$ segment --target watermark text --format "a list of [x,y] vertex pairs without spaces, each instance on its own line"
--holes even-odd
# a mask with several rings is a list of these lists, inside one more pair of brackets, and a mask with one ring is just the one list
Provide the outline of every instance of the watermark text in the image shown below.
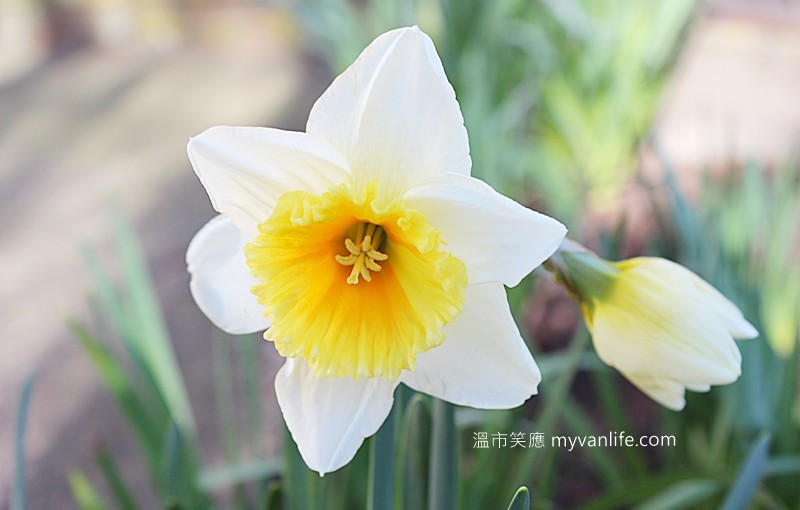
[[582,436],[554,435],[547,438],[544,433],[536,432],[511,432],[511,433],[476,431],[473,435],[473,448],[477,449],[500,448],[543,448],[548,446],[556,448],[563,448],[570,452],[576,448],[641,447],[676,447],[676,437],[672,435],[644,435],[640,436],[628,434],[624,431],[616,432],[609,432],[604,435],[586,435]]

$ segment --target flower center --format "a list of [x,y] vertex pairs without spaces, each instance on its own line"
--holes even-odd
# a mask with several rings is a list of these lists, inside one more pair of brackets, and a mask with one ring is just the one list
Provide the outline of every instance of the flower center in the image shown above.
[[252,289],[271,324],[264,336],[285,357],[301,357],[307,361],[317,377],[379,377],[394,380],[405,370],[414,370],[417,355],[441,344],[444,339],[443,327],[454,320],[461,311],[467,279],[465,265],[445,249],[438,233],[420,212],[409,208],[402,200],[388,201],[380,195],[377,183],[371,182],[358,190],[342,185],[320,195],[297,191],[281,195],[270,217],[259,226],[259,233],[245,248],[247,263],[258,282]]
[[378,251],[384,239],[384,231],[382,227],[371,223],[363,223],[356,224],[355,231],[344,240],[345,247],[350,254],[346,256],[336,255],[335,260],[344,266],[352,266],[351,274],[346,279],[347,283],[353,285],[359,283],[359,275],[367,282],[372,282],[370,271],[378,272],[382,269],[378,262],[386,261],[389,257],[384,253]]

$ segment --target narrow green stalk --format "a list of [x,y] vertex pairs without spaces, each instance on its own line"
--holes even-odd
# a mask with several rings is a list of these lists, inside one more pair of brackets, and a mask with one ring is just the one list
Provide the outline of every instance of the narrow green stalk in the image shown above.
[[368,494],[368,510],[391,510],[393,505],[394,490],[395,440],[395,432],[396,426],[395,421],[396,407],[391,412],[382,426],[371,440]]
[[436,399],[434,401],[429,480],[429,491],[428,510],[455,510],[457,490],[456,479],[457,468],[456,461],[456,433],[454,419],[454,407],[449,403]]
[[15,440],[15,463],[14,486],[11,505],[12,510],[24,510],[26,505],[24,464],[25,462],[25,450],[24,446],[27,423],[28,410],[33,389],[34,381],[33,373],[26,378],[24,383],[17,414],[17,418]]
[[284,424],[282,433],[283,439],[283,451],[282,455],[284,464],[282,494],[288,502],[286,505],[287,510],[303,510],[314,507],[310,504],[311,500],[311,484],[309,477],[311,473],[307,468],[288,429]]

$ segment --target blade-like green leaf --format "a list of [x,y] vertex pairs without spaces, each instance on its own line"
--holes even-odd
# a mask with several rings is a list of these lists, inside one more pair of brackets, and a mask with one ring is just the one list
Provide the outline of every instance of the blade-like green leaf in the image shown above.
[[105,447],[101,447],[96,454],[96,460],[102,472],[111,491],[111,494],[120,510],[136,510],[137,506],[134,498],[130,490],[122,477],[110,452]]
[[34,384],[34,377],[32,373],[25,379],[20,398],[17,414],[15,441],[15,468],[13,498],[11,504],[11,510],[24,510],[26,500],[25,477],[25,450],[24,445],[27,426],[27,421],[28,411]]
[[428,510],[455,510],[457,494],[456,433],[453,405],[438,399],[434,400],[433,427],[431,437],[431,446],[429,480],[429,489]]
[[282,459],[278,458],[268,458],[262,460],[249,463],[228,465],[223,467],[207,470],[201,473],[198,482],[201,488],[208,491],[214,491],[238,484],[252,481],[265,480],[277,476],[281,473]]
[[530,495],[527,487],[524,486],[519,488],[507,508],[507,510],[530,510]]
[[714,480],[689,480],[679,482],[669,487],[663,491],[652,497],[642,504],[636,507],[636,510],[671,510],[681,508],[693,508],[700,504],[719,492],[720,488],[720,483]]
[[94,338],[82,325],[72,322],[70,328],[89,356],[108,391],[116,401],[131,427],[138,442],[142,453],[152,471],[158,467],[160,446],[161,426],[150,417],[150,413],[137,396],[123,366],[116,360],[110,350]]
[[431,416],[427,403],[427,397],[420,394],[414,394],[406,405],[405,414],[401,428],[401,444],[399,451],[403,458],[401,467],[403,484],[398,488],[396,495],[397,506],[406,510],[417,510],[425,507],[428,494],[428,480],[429,460],[431,440]]
[[303,510],[314,507],[310,503],[312,496],[310,489],[311,485],[309,477],[314,476],[306,466],[288,429],[283,424],[283,442],[282,455],[284,466],[283,470],[285,499],[288,501],[286,506],[287,510]]
[[[624,485],[623,473],[618,459],[602,448],[587,448],[584,452],[590,465],[594,467],[593,472],[610,488],[617,488]],[[564,404],[563,417],[573,436],[597,436],[597,431],[591,426],[591,421],[579,406],[568,399]],[[617,430],[631,430],[621,428]]]
[[119,217],[115,215],[115,234],[122,265],[126,287],[125,310],[131,315],[129,338],[136,350],[148,367],[173,419],[186,437],[195,435],[195,424],[184,383],[149,274],[130,226]]
[[263,433],[262,421],[263,411],[263,399],[261,395],[260,367],[259,358],[264,340],[253,334],[240,339],[240,348],[241,358],[244,369],[242,374],[245,388],[247,423],[247,439],[252,451],[261,453]]
[[275,479],[268,484],[266,486],[258,508],[260,510],[280,510],[283,508],[282,493],[282,486],[280,482]]
[[734,510],[746,508],[751,500],[763,476],[767,464],[771,439],[769,433],[762,433],[756,440],[752,446],[745,462],[735,483],[728,494],[722,507],[722,510]]
[[764,476],[794,476],[800,474],[800,455],[788,456],[774,457],[770,459],[765,467],[764,472]]
[[[564,409],[564,402],[568,397],[569,390],[583,358],[590,336],[585,330],[581,330],[573,339],[568,351],[564,367],[559,377],[549,385],[547,389],[542,389],[541,393],[542,397],[547,399],[537,424],[537,432],[541,432],[547,437],[552,437],[556,424]],[[556,450],[550,447],[530,451],[522,459],[512,481],[515,487],[525,486],[531,478],[535,468],[542,470],[546,475],[545,467],[550,465],[550,461]]]
[[393,408],[386,420],[371,440],[368,493],[367,498],[367,510],[392,510],[394,490],[395,446],[395,431],[396,427],[395,418],[398,409]]
[[577,508],[581,510],[613,510],[621,508],[626,508],[653,495],[665,491],[679,483],[686,481],[697,483],[710,480],[720,486],[719,482],[697,472],[685,470],[679,472],[668,473],[660,475],[645,477],[635,481],[624,487],[606,493],[594,500]]
[[83,472],[75,471],[68,474],[68,479],[73,498],[76,504],[80,510],[105,510],[106,507],[96,490]]
[[175,502],[182,502],[186,494],[186,477],[189,467],[185,465],[185,452],[183,446],[183,440],[179,426],[173,422],[167,429],[162,450],[163,482],[163,493],[164,501]]

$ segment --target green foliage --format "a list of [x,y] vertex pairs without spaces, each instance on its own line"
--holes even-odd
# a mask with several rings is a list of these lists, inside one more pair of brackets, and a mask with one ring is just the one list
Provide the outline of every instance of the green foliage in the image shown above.
[[[280,474],[281,462],[277,459],[244,460],[238,455],[246,447],[257,452],[261,432],[261,405],[257,394],[258,378],[254,347],[258,340],[252,337],[242,339],[241,353],[244,376],[246,431],[243,439],[237,432],[237,424],[231,418],[239,414],[232,397],[234,393],[230,338],[219,339],[215,344],[215,389],[228,465],[202,470],[199,459],[199,445],[190,404],[186,395],[185,386],[152,284],[134,236],[126,223],[116,221],[117,246],[122,264],[122,284],[117,288],[92,252],[87,250],[87,260],[98,290],[98,316],[105,321],[97,329],[104,331],[103,340],[84,325],[72,321],[70,327],[92,362],[104,385],[116,402],[133,434],[156,493],[165,508],[214,508],[212,493],[221,489],[233,488],[235,503],[232,508],[248,508],[252,493],[259,492],[258,499],[268,503],[277,499],[268,489],[266,482]],[[132,491],[108,449],[101,445],[96,453],[97,463],[115,508],[126,510],[142,508],[136,493]],[[82,472],[70,474],[70,482],[75,500],[81,508],[107,508],[92,485]]]
[[717,240],[727,254],[738,266],[741,276],[756,293],[764,332],[775,352],[784,357],[790,356],[794,351],[800,327],[800,263],[798,256],[800,233],[796,227],[800,216],[800,164],[784,165],[772,171],[751,163],[728,173],[721,179],[706,179],[703,192],[704,202],[703,223],[715,229]]
[[[745,495],[751,495],[753,508],[783,508],[796,506],[800,497],[796,486],[788,481],[800,473],[800,467],[787,460],[798,454],[800,426],[798,420],[797,353],[774,347],[773,330],[767,325],[774,315],[764,310],[776,295],[792,300],[793,275],[797,268],[797,246],[785,240],[797,233],[790,228],[783,228],[792,221],[785,215],[796,219],[797,168],[789,165],[772,175],[755,165],[749,165],[741,172],[732,167],[722,180],[706,176],[701,195],[704,199],[693,206],[682,194],[664,157],[669,207],[661,211],[662,223],[672,229],[661,233],[660,238],[671,241],[660,248],[708,280],[734,301],[762,334],[759,338],[738,343],[742,356],[742,375],[735,384],[714,391],[714,396],[694,395],[688,401],[688,410],[705,400],[705,412],[688,413],[687,419],[672,425],[691,441],[691,451],[685,452],[681,461],[712,474],[715,470],[731,489],[726,501],[730,508],[739,508]],[[720,466],[737,464],[744,466],[734,487],[731,473],[720,470]],[[782,283],[763,277],[768,271],[785,275]],[[783,320],[797,321],[796,309]],[[793,347],[797,337],[795,328],[789,347]],[[773,219],[779,228],[764,227]],[[765,439],[764,432],[771,434],[771,442]],[[766,258],[764,252],[777,251]]]
[[557,51],[555,62],[540,78],[540,95],[534,132],[538,139],[536,158],[540,164],[533,178],[544,194],[567,206],[559,212],[570,216],[587,199],[593,207],[617,198],[620,188],[628,182],[636,169],[636,146],[649,131],[666,76],[694,5],[693,0],[627,2],[616,0],[587,1],[546,1],[555,23],[546,28],[551,44]]

